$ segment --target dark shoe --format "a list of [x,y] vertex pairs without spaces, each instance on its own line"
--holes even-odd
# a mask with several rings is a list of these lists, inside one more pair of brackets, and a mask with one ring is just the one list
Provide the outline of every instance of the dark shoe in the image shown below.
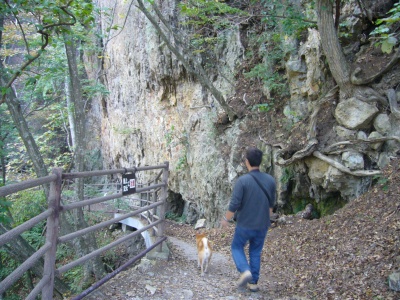
[[258,292],[260,290],[257,284],[253,284],[249,283],[248,282],[247,287],[251,292]]
[[246,270],[248,271],[243,272],[240,277],[237,283],[238,288],[242,288],[246,286],[252,279],[252,275],[250,271]]

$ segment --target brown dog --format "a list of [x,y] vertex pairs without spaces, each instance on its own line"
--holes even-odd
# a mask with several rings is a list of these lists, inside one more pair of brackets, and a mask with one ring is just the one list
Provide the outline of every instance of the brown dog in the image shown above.
[[204,276],[204,272],[207,272],[207,269],[211,259],[212,253],[212,248],[211,243],[207,238],[205,233],[196,233],[196,242],[198,254],[198,265],[201,269],[201,276]]

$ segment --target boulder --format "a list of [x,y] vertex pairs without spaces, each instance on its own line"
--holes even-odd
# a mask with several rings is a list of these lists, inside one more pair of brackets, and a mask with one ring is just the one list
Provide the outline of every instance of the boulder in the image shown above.
[[196,230],[202,228],[204,228],[205,227],[206,219],[198,219],[196,223],[195,228]]
[[342,126],[334,126],[336,127],[334,129],[339,138],[340,137],[346,139],[354,139],[357,135],[357,131],[355,130],[351,130],[346,128]]
[[[376,131],[373,132],[372,131],[368,137],[368,139],[375,139],[384,137],[378,132]],[[379,150],[383,144],[383,142],[376,142],[378,143],[373,143],[368,146],[374,150]]]
[[360,170],[364,169],[364,159],[362,154],[358,152],[351,151],[347,151],[342,153],[342,158],[343,164],[347,167],[352,170]]
[[386,114],[378,114],[375,118],[373,124],[374,127],[376,131],[383,135],[388,135],[391,129],[391,126],[389,116]]
[[358,99],[353,97],[345,101],[340,102],[337,106],[335,110],[335,117],[338,123],[345,127],[349,129],[355,129],[368,128],[370,125],[370,123],[378,112],[379,112],[378,108],[374,105],[369,104]]
[[390,162],[390,155],[386,152],[382,152],[379,154],[379,158],[377,163],[380,169],[382,169],[387,166]]
[[395,291],[399,292],[400,290],[400,272],[396,272],[389,275],[388,280],[389,284],[389,288]]
[[301,217],[301,218],[309,220],[313,219],[313,216],[314,208],[312,204],[307,204],[304,210],[296,214],[296,215]]

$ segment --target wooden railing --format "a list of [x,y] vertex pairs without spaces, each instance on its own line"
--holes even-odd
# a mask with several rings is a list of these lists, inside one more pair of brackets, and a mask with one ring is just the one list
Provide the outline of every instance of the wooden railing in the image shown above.
[[[17,192],[42,185],[50,184],[50,190],[48,200],[48,208],[43,212],[22,224],[0,235],[0,247],[8,243],[12,243],[20,234],[30,229],[43,220],[47,220],[46,227],[46,239],[42,247],[27,259],[0,283],[0,296],[6,291],[44,256],[43,276],[26,298],[34,300],[41,293],[42,299],[47,300],[53,299],[55,277],[91,259],[129,239],[136,236],[149,229],[153,229],[157,236],[157,241],[150,247],[137,256],[135,260],[139,259],[156,246],[160,252],[162,243],[165,239],[164,234],[164,225],[165,205],[167,197],[169,163],[165,161],[164,165],[109,170],[73,173],[62,173],[61,169],[53,169],[52,175],[5,186],[0,188],[0,198]],[[65,205],[61,204],[62,181],[96,176],[132,173],[161,169],[161,171],[154,180],[150,180],[145,186],[135,188],[137,194],[145,193],[153,196],[145,198],[145,203],[141,207],[125,213],[121,216],[105,221],[63,236],[59,236],[60,214],[70,210],[92,205],[124,197],[122,192],[101,197],[70,203]],[[127,218],[145,213],[151,211],[151,218],[147,218],[148,225],[136,231],[60,267],[56,269],[56,257],[57,245],[61,244],[108,226]],[[105,279],[111,279],[110,273]],[[154,217],[157,208],[157,218]],[[136,261],[131,259],[130,264]],[[79,296],[74,299],[81,299]],[[104,278],[101,282],[104,283]]]

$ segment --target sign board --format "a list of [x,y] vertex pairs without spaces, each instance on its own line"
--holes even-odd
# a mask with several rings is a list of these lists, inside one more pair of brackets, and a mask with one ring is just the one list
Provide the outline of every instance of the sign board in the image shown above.
[[122,177],[122,194],[125,195],[132,194],[136,192],[136,180],[135,173],[131,173],[129,174],[123,174]]

